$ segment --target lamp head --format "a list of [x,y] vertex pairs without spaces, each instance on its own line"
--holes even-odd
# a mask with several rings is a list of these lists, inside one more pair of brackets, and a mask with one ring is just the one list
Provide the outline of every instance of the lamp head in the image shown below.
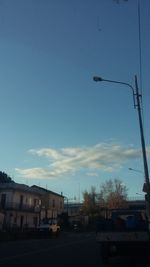
[[101,77],[95,76],[94,75],[93,80],[96,82],[103,81],[103,79]]

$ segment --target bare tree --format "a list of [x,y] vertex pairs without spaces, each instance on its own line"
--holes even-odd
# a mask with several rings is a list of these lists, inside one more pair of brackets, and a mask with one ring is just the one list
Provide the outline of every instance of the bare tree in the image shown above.
[[115,208],[124,208],[128,206],[127,201],[127,187],[123,184],[121,180],[117,179],[111,180],[111,179],[102,184],[100,194],[100,198],[103,199],[104,205],[108,208],[110,209]]

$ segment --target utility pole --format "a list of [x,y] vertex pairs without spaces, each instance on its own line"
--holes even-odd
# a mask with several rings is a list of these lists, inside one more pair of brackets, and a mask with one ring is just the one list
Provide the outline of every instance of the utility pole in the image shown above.
[[150,191],[149,174],[148,166],[147,162],[146,149],[144,135],[142,119],[141,110],[141,106],[140,102],[141,94],[139,94],[138,84],[137,80],[137,76],[135,76],[135,89],[136,105],[138,112],[139,122],[140,130],[141,142],[143,158],[144,171],[145,177],[145,182],[143,188],[143,192],[144,190],[147,194],[146,195],[146,199],[145,199],[147,203],[147,210],[149,222],[149,230],[150,228]]
[[150,187],[149,176],[149,172],[148,168],[146,151],[144,134],[143,127],[141,111],[141,99],[142,95],[140,94],[139,93],[138,83],[137,81],[137,77],[135,74],[135,88],[131,85],[128,83],[120,81],[104,79],[103,78],[98,76],[94,76],[93,79],[96,82],[106,82],[119,84],[127,86],[131,88],[132,89],[134,105],[134,108],[137,108],[139,121],[140,133],[141,139],[142,153],[143,157],[144,171],[145,179],[143,187],[143,191],[146,193],[145,198],[147,209],[148,223],[149,231],[150,229]]

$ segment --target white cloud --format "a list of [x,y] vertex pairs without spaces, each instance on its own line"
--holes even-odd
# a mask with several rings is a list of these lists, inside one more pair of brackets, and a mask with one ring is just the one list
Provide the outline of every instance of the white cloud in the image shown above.
[[[102,143],[93,146],[87,147],[73,147],[58,149],[46,148],[36,149],[32,149],[28,151],[30,153],[36,156],[43,157],[47,159],[49,163],[48,168],[36,168],[24,169],[16,168],[17,173],[24,177],[42,179],[50,179],[60,177],[66,175],[70,175],[75,173],[81,170],[85,170],[88,175],[92,174],[94,176],[99,171],[111,172],[122,167],[128,160],[135,159],[141,157],[141,150],[137,149],[132,146],[127,146],[127,147],[116,144],[110,143]],[[148,148],[148,155],[150,151]]]
[[[23,176],[27,178],[32,178],[30,179],[34,178],[41,179],[45,178],[49,178],[49,173],[46,169],[42,168],[44,169],[40,168],[36,168],[22,169],[16,168],[16,171]],[[52,172],[51,175],[52,177]]]
[[96,177],[100,176],[97,174],[99,173],[94,172],[96,173],[92,172],[86,173],[87,176]]

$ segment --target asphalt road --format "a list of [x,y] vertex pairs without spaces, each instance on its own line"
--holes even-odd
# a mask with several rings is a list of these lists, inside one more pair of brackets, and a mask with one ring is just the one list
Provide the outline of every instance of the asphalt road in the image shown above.
[[95,241],[95,236],[90,233],[83,234],[79,233],[71,234],[73,233],[64,233],[56,238],[35,240],[15,241],[0,244],[0,267],[18,266],[25,267],[35,266],[38,267],[49,267],[47,266],[56,267],[64,266],[67,267],[78,267],[82,266],[93,267],[100,267],[99,248]]
[[[4,243],[0,243],[0,267],[7,267],[11,266],[20,267],[49,267],[47,266],[56,267],[103,267],[100,256],[100,250],[98,245],[95,240],[95,233],[62,233],[59,237],[55,238],[34,240],[14,241]],[[127,266],[138,267],[150,267],[150,262],[145,261],[143,257],[139,256],[132,258],[131,255],[121,257],[117,257],[110,259],[109,264],[110,267],[123,267]]]

